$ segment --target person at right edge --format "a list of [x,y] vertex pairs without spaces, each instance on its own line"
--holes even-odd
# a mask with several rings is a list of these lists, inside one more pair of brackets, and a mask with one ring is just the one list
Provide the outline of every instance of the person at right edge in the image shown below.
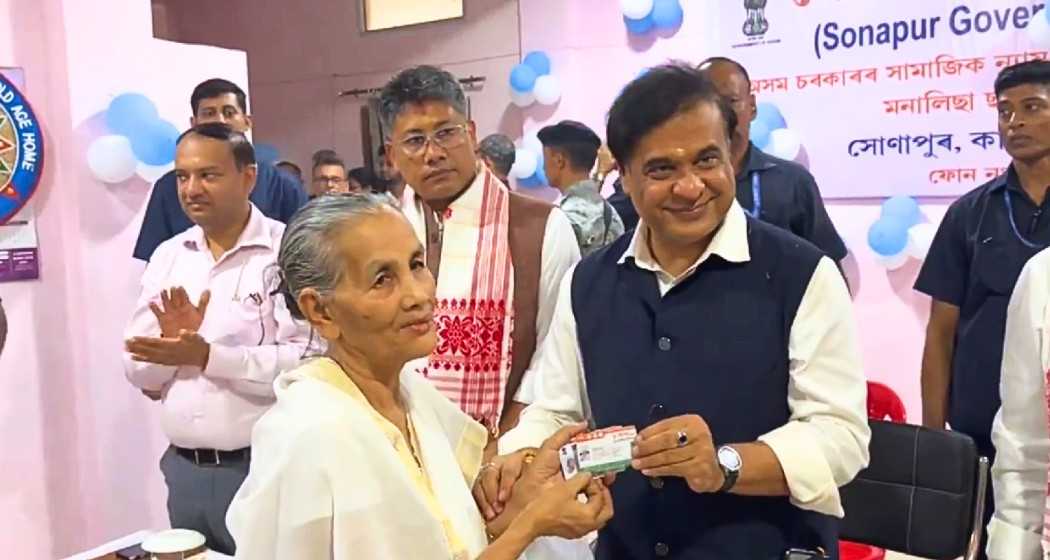
[[[921,371],[923,425],[942,430],[946,425],[973,438],[980,454],[994,463],[995,451],[990,435],[994,416],[1000,407],[999,388],[1007,307],[1016,282],[1025,263],[1050,242],[1050,219],[1041,218],[1047,209],[1047,186],[1050,182],[1050,62],[1032,61],[1004,68],[995,80],[1000,138],[1012,160],[1007,172],[959,198],[951,205],[939,227],[914,288],[932,298]],[[993,513],[992,488],[989,484],[984,523],[989,521]]]
[[815,180],[806,168],[796,163],[777,158],[762,151],[749,140],[752,120],[757,117],[757,100],[751,89],[751,81],[747,71],[739,62],[723,57],[711,57],[697,67],[713,81],[719,93],[728,100],[737,116],[737,125],[731,140],[732,160],[735,172],[736,199],[749,215],[787,230],[815,245],[838,265],[847,256],[848,251],[828,215]]

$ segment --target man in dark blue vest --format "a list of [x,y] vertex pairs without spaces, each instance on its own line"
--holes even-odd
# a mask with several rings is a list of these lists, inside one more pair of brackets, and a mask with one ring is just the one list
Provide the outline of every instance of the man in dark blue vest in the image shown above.
[[483,510],[501,507],[517,474],[528,467],[534,448],[560,426],[586,420],[596,427],[634,424],[639,430],[632,465],[612,485],[616,516],[598,536],[598,559],[781,560],[788,549],[822,550],[837,559],[837,518],[843,515],[838,489],[867,464],[870,433],[866,417],[866,391],[849,295],[834,263],[813,245],[787,231],[748,216],[736,202],[730,138],[736,124],[733,110],[701,72],[681,65],[655,68],[626,87],[608,114],[607,142],[622,168],[624,187],[642,219],[634,233],[584,259],[563,281],[551,328],[536,362],[535,400],[500,442],[500,457],[484,468],[475,492]]

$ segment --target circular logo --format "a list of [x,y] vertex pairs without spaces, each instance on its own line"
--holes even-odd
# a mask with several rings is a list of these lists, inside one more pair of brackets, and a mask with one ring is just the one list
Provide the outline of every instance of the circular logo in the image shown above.
[[43,139],[38,121],[23,94],[0,72],[0,224],[6,223],[26,204],[37,188],[43,169]]

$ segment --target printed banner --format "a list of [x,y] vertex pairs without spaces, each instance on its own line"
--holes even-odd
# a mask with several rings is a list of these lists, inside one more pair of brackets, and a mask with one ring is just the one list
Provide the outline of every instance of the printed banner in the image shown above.
[[[718,10],[720,32],[716,52],[740,60],[749,70],[757,100],[775,104],[803,145],[798,159],[810,165],[825,198],[883,197],[897,195],[953,197],[968,191],[1002,173],[1009,162],[997,130],[996,98],[993,92],[994,78],[1004,67],[1024,61],[1047,58],[1050,47],[1050,24],[1043,4],[1013,0],[852,0],[848,2],[836,0],[727,0]],[[735,18],[731,4],[739,2]]]

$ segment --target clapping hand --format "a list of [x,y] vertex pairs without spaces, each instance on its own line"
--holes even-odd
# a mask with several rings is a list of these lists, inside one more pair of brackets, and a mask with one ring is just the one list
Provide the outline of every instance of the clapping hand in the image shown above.
[[165,337],[158,338],[150,337],[134,337],[126,341],[126,349],[131,355],[132,361],[143,362],[171,366],[191,366],[205,369],[207,364],[211,346],[196,332],[180,330],[175,338]]
[[160,294],[161,305],[152,302],[148,305],[160,324],[162,337],[174,338],[179,336],[180,331],[190,331],[195,332],[200,329],[210,298],[210,291],[206,290],[201,294],[198,304],[194,306],[183,287],[175,287],[168,290],[162,290]]

